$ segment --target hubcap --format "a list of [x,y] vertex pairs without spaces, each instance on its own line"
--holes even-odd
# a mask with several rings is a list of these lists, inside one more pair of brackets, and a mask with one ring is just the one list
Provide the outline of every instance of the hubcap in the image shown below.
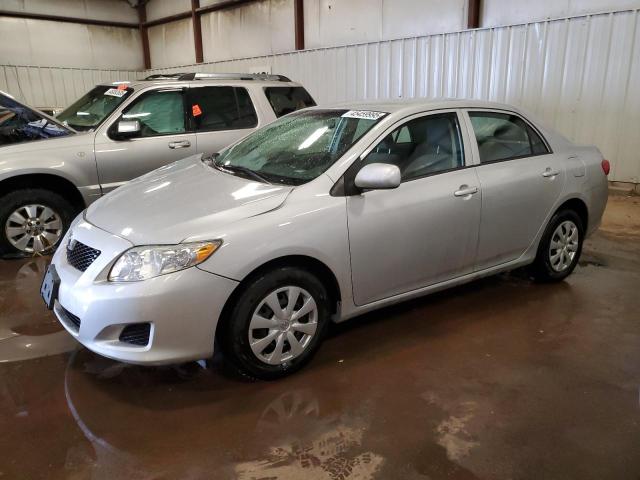
[[557,272],[563,271],[570,267],[578,251],[579,239],[579,234],[577,226],[571,221],[567,220],[558,225],[551,238],[549,250],[549,256],[551,267]]
[[59,240],[62,234],[63,226],[61,218],[59,214],[50,208],[39,204],[29,204],[18,208],[9,216],[5,224],[5,234],[10,244],[19,250],[28,253],[41,253],[53,247]]
[[248,335],[250,347],[258,359],[265,363],[272,365],[279,365],[298,357],[309,345],[317,330],[318,312],[316,303],[312,296],[304,289],[293,286],[286,286],[272,292],[262,299],[253,314],[250,322]]

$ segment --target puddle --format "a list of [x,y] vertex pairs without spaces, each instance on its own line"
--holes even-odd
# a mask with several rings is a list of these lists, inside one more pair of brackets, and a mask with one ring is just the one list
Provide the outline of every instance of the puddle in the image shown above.
[[44,323],[32,324],[19,325],[11,328],[11,331],[18,335],[35,336],[41,336],[48,335],[59,332],[65,329],[56,321],[52,321]]

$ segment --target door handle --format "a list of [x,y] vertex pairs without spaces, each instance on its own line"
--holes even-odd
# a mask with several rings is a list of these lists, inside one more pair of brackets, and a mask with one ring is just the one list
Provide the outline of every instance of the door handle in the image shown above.
[[553,170],[549,167],[548,166],[542,174],[543,177],[546,178],[552,178],[558,175],[559,175],[560,172],[555,170]]
[[192,146],[191,145],[190,141],[186,140],[182,140],[184,141],[179,141],[169,142],[168,146],[169,146],[170,149],[184,148]]
[[454,196],[459,197],[466,197],[474,194],[478,192],[478,188],[474,186],[475,187],[470,187],[466,185],[461,185],[458,190],[454,192]]

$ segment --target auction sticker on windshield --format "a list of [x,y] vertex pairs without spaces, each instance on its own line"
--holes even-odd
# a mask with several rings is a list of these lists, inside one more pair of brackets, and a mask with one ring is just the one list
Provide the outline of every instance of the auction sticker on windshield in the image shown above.
[[388,114],[384,112],[369,111],[365,110],[352,110],[343,114],[342,117],[347,118],[363,119],[372,120],[377,120]]
[[104,95],[107,95],[116,97],[120,97],[124,96],[127,92],[126,90],[114,88],[110,88],[104,92]]

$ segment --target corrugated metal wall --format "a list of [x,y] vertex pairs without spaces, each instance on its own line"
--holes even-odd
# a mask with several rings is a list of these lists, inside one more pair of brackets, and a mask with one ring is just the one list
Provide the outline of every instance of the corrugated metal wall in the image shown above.
[[613,165],[610,180],[640,183],[640,34],[638,9],[509,26],[305,51],[148,71],[153,73],[188,70],[219,72],[247,71],[265,66],[303,83],[321,104],[345,100],[410,97],[463,97],[494,100],[519,105],[536,114],[549,126],[558,130],[574,141],[598,145]]
[[131,80],[142,77],[142,73],[138,71],[124,71],[25,66],[0,65],[0,90],[7,92],[23,102],[36,107],[66,107],[81,96],[98,83],[111,82],[121,80]]
[[533,112],[547,124],[577,142],[596,144],[613,163],[611,180],[639,183],[640,179],[640,17],[638,9],[509,26],[320,49],[142,72],[33,67],[0,66],[0,88],[36,106],[66,106],[98,82],[134,79],[150,73],[191,70],[221,72],[246,71],[267,68],[302,82],[321,104],[346,100],[409,97],[464,97],[495,100],[519,105]]

